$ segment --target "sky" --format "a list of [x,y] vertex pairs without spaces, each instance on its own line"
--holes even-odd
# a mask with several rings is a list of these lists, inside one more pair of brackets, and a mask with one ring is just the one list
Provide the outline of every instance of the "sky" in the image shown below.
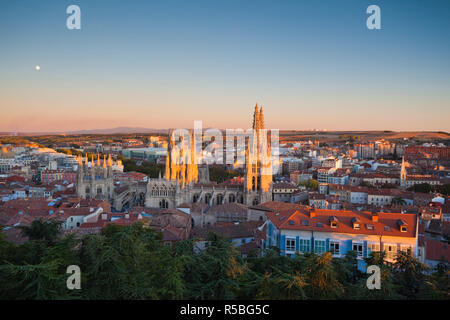
[[[0,132],[64,131],[121,127],[169,128],[192,128],[195,120],[202,120],[204,127],[229,128],[250,128],[255,102],[263,106],[267,128],[288,129],[450,131],[450,1],[391,0],[387,1],[371,0],[207,0],[127,0],[13,0],[0,3]],[[66,26],[66,8],[74,3],[81,8],[81,30],[69,30]],[[381,10],[381,30],[369,30],[366,26],[367,6],[377,4]]]

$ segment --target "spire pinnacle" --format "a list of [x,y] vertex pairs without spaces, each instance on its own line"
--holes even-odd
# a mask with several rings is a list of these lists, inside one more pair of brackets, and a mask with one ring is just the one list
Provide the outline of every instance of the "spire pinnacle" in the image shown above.
[[259,117],[260,117],[260,113],[258,109],[258,104],[256,103],[253,119],[253,124],[252,126],[254,130],[255,128],[255,130],[259,128],[260,124]]

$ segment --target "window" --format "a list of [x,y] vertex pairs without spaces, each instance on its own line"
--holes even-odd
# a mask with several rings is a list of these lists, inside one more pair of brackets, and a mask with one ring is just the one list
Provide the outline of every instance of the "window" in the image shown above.
[[339,255],[340,253],[340,244],[341,243],[332,241],[331,243],[330,241],[330,250],[333,255]]
[[362,257],[363,255],[363,244],[361,243],[353,243],[352,250],[356,252],[358,257]]
[[326,249],[325,240],[315,240],[314,243],[314,252],[318,254],[324,253]]
[[295,252],[295,239],[291,238],[286,238],[286,251],[293,252]]
[[409,245],[401,245],[400,248],[400,250],[408,254],[408,255],[412,255],[412,247]]
[[407,226],[401,226],[400,231],[403,232],[407,232]]
[[379,252],[380,250],[380,244],[378,243],[369,243],[368,246],[368,255],[369,255],[373,252]]
[[337,228],[337,222],[333,221],[332,223],[331,221],[331,228]]
[[360,228],[360,224],[358,223],[354,223],[353,226],[354,229],[359,230]]
[[303,253],[308,252],[310,252],[310,240],[308,239],[300,239],[299,242],[299,251]]
[[395,245],[389,244],[385,244],[384,246],[384,250],[386,253],[386,258],[391,260],[395,259],[397,250],[397,246]]

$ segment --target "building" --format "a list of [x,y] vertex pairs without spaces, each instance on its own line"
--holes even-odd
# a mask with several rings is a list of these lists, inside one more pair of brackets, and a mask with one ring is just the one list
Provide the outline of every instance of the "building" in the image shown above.
[[317,181],[320,183],[328,183],[328,179],[329,175],[333,173],[336,170],[333,168],[319,168],[317,171]]
[[136,148],[124,149],[122,150],[122,154],[124,158],[139,160],[143,160],[148,161],[153,163],[157,162],[159,158],[164,157],[165,157],[167,153],[167,149],[165,148],[158,148],[151,147],[147,148]]
[[382,206],[389,205],[391,204],[394,197],[392,194],[390,189],[370,189],[367,194],[367,202],[369,205]]
[[207,165],[201,165],[196,150],[194,134],[191,130],[189,141],[185,142],[189,148],[189,153],[183,155],[183,151],[175,146],[176,142],[173,134],[169,133],[170,140],[168,146],[165,173],[164,177],[149,179],[145,205],[152,208],[177,208],[181,203],[203,202],[211,206],[215,204],[222,204],[230,202],[235,202],[248,205],[253,205],[272,200],[272,162],[269,158],[271,154],[270,145],[265,137],[259,133],[261,129],[265,129],[263,111],[256,105],[253,117],[253,134],[247,138],[254,140],[250,149],[250,143],[246,143],[245,158],[245,172],[243,184],[234,186],[216,184],[209,182],[209,170]]
[[314,174],[303,171],[295,171],[290,173],[290,180],[293,184],[297,185],[301,183],[307,182],[309,180],[313,179],[313,175]]
[[330,251],[335,258],[343,257],[349,251],[356,251],[358,259],[358,269],[365,270],[364,258],[368,257],[373,251],[386,251],[386,261],[394,261],[398,251],[405,251],[417,257],[417,233],[418,217],[413,214],[342,211],[315,209],[300,205],[294,206],[285,206],[273,202],[260,205],[270,210],[266,212],[267,219],[265,247],[275,246],[279,248],[282,255],[291,256],[300,253],[313,252],[317,254],[322,254]]
[[100,162],[100,158],[98,157],[95,163],[92,155],[91,162],[88,162],[87,155],[83,160],[80,156],[78,159],[77,184],[77,195],[84,199],[104,199],[112,202],[114,194],[114,185],[112,163],[111,156],[110,154],[108,160],[106,160],[105,155],[102,163]]
[[416,185],[421,184],[438,185],[442,184],[440,180],[437,176],[429,175],[411,175],[407,173],[407,162],[406,164],[405,159],[403,156],[402,161],[400,177],[400,186],[404,188],[408,188],[413,186]]
[[229,239],[235,247],[240,247],[255,241],[258,237],[259,233],[258,228],[265,222],[257,221],[247,221],[243,222],[227,222],[217,223],[213,225],[208,225],[204,227],[199,227],[193,228],[192,236],[195,240],[195,246],[194,250],[198,251],[203,250],[208,246],[207,238],[209,233],[214,233],[226,239]]
[[51,183],[57,181],[66,181],[70,183],[75,183],[77,180],[77,173],[75,172],[67,171],[59,169],[54,170],[50,170],[49,169],[41,171],[41,182],[45,184]]
[[294,185],[290,183],[282,182],[278,182],[280,183],[274,183],[272,189],[273,197],[273,201],[287,202],[291,202],[292,195],[298,191],[299,191],[299,188]]

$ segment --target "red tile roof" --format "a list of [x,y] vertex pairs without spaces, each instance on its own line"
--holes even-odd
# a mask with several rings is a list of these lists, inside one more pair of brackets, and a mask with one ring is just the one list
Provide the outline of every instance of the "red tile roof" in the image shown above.
[[[273,211],[265,214],[278,229],[302,230],[309,231],[336,232],[340,233],[378,235],[405,237],[415,237],[416,233],[416,228],[417,216],[413,214],[390,213],[378,212],[378,222],[372,221],[372,212],[360,212],[340,210],[334,210],[316,209],[312,211],[316,215],[311,218],[311,208],[300,205],[296,208],[289,204],[286,207],[283,202],[278,205],[271,203],[266,203],[270,208],[278,207]],[[334,216],[338,219],[338,224],[337,228],[331,228],[329,220]],[[401,232],[398,225],[402,221],[408,225],[407,232]],[[355,218],[360,220],[360,229],[354,229],[352,221]],[[372,230],[368,229],[368,226],[373,226]],[[385,230],[386,226],[391,230]]]
[[429,239],[424,239],[424,242],[426,250],[425,249],[426,255],[426,259],[431,260],[435,260],[437,261],[441,259],[441,257],[444,257],[447,262],[450,262],[450,245],[447,243]]

